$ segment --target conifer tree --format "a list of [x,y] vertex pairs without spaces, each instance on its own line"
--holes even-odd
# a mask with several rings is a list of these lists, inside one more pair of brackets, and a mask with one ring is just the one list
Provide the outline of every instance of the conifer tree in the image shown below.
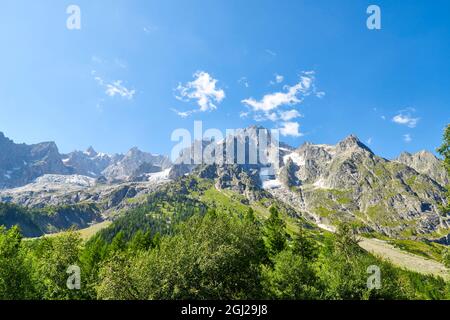
[[278,209],[274,205],[270,209],[270,217],[266,221],[264,225],[264,242],[269,255],[269,257],[273,257],[277,254],[285,249],[287,244],[287,239],[286,226],[284,220],[280,216]]

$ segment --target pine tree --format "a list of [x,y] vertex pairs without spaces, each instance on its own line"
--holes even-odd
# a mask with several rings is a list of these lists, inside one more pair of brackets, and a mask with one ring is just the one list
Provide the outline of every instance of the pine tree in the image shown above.
[[256,216],[255,216],[253,208],[249,207],[248,211],[247,212],[244,217],[246,220],[247,221],[253,224],[256,223],[257,219],[256,221]]
[[352,229],[352,227],[345,223],[342,223],[338,225],[337,231],[335,235],[335,249],[337,253],[342,255],[348,260],[358,252],[359,252],[359,248],[358,244],[359,240]]
[[293,252],[298,255],[302,257],[302,259],[309,261],[313,261],[317,259],[318,254],[318,250],[315,244],[314,240],[309,237],[303,227],[299,223],[299,230],[297,234],[294,239],[293,248]]
[[264,225],[264,242],[270,258],[274,258],[277,254],[285,249],[287,244],[287,239],[286,226],[284,220],[280,216],[278,209],[273,206],[270,209],[270,217],[266,221]]

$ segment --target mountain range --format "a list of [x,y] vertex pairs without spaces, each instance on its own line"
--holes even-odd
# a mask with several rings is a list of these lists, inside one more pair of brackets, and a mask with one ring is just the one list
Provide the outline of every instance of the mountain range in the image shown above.
[[[422,151],[415,154],[403,153],[396,159],[388,160],[376,155],[353,134],[334,145],[305,143],[297,149],[279,142],[278,166],[273,167],[260,163],[249,163],[247,156],[244,164],[237,164],[237,154],[233,151],[233,163],[218,161],[214,164],[196,164],[176,161],[172,164],[169,157],[148,153],[132,147],[126,154],[109,155],[97,152],[91,147],[84,151],[75,151],[68,154],[60,154],[55,143],[46,142],[33,145],[17,144],[0,134],[0,202],[16,204],[30,208],[53,208],[94,204],[102,219],[111,219],[125,209],[133,206],[162,185],[173,183],[187,175],[214,181],[215,188],[244,196],[246,203],[277,202],[289,207],[293,218],[303,218],[325,228],[332,229],[340,222],[351,223],[360,233],[375,233],[396,238],[420,238],[439,239],[447,237],[450,227],[450,218],[441,212],[440,205],[445,203],[445,193],[449,178],[440,160],[430,152]],[[207,140],[201,142],[204,148],[219,143],[225,152],[231,139],[243,142],[247,151],[252,140],[258,147],[258,132],[264,128],[254,126],[243,129],[221,141]],[[267,151],[274,147],[274,140],[270,136]],[[190,154],[188,149],[180,153],[180,159]],[[85,225],[99,221],[99,215],[95,215],[95,221],[86,221]]]
[[169,158],[167,157],[144,152],[135,147],[131,149],[125,154],[115,154],[111,155],[97,152],[90,146],[86,151],[75,151],[68,154],[60,154],[56,145],[54,142],[44,142],[32,145],[20,144],[15,143],[0,132],[0,189],[4,189],[24,186],[35,181],[35,179],[47,174],[66,175],[80,175],[107,181],[123,181],[147,172],[146,167],[153,165],[152,172],[166,170],[171,164]]

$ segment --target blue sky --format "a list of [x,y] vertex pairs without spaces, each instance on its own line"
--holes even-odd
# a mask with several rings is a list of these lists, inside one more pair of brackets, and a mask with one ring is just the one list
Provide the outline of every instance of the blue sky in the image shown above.
[[[151,152],[169,154],[175,143],[169,140],[173,129],[184,128],[193,131],[194,120],[203,120],[203,128],[238,128],[256,123],[271,128],[285,128],[282,140],[296,146],[306,141],[332,144],[353,133],[380,155],[391,159],[403,151],[433,150],[440,144],[443,127],[450,122],[450,2],[444,0],[424,1],[316,1],[220,0],[136,1],[107,1],[3,0],[0,12],[0,130],[17,142],[56,141],[62,152],[94,146],[97,150],[107,152],[124,152],[134,145]],[[366,28],[367,8],[371,3],[381,7],[382,30],[370,30]],[[68,30],[66,9],[72,3],[81,8],[81,30]]]

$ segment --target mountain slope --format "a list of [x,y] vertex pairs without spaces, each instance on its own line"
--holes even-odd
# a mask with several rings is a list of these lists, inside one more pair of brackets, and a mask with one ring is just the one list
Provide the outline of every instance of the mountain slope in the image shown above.
[[450,225],[449,218],[440,216],[438,206],[445,201],[444,188],[431,178],[403,164],[385,159],[377,156],[354,136],[350,136],[334,146],[306,144],[283,158],[284,163],[295,163],[296,168],[290,170],[291,180],[285,181],[280,190],[271,190],[274,195],[287,202],[297,203],[300,210],[304,210],[315,218],[319,223],[332,224],[342,221],[353,223],[363,231],[374,231],[390,236],[415,236],[421,234],[431,234],[441,230],[448,233]]

